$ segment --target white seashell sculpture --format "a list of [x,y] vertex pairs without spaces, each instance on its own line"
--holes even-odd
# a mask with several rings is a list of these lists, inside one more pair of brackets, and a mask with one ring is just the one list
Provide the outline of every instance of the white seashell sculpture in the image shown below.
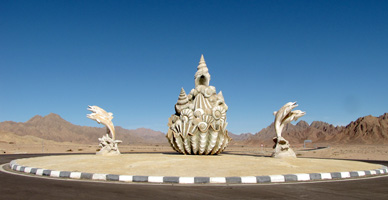
[[[101,138],[97,138],[100,142],[99,146],[101,147],[100,151],[97,152],[96,155],[119,155],[120,153],[119,149],[118,148],[118,144],[122,142],[121,140],[115,140],[115,129],[112,121],[111,121],[113,118],[113,114],[109,112],[110,113],[107,112],[103,109],[97,106],[88,106],[88,110],[92,112],[91,114],[87,114],[87,118],[97,121],[97,123],[105,125],[107,129],[107,134]],[[111,137],[108,135],[111,134]]]
[[203,55],[202,55],[194,77],[195,79],[195,87],[187,96],[184,89],[182,88],[175,107],[176,113],[170,117],[168,123],[169,129],[166,136],[173,149],[182,154],[211,155],[218,154],[224,151],[231,140],[226,129],[227,124],[226,119],[226,114],[228,107],[225,103],[221,90],[217,95],[215,87],[209,85],[210,79],[210,75],[206,64]]
[[292,111],[292,109],[296,108],[298,105],[294,102],[288,102],[276,112],[276,110],[273,114],[275,115],[274,127],[275,126],[276,137],[272,138],[275,143],[274,147],[274,151],[272,155],[272,157],[279,158],[283,158],[287,157],[296,158],[296,156],[294,152],[290,147],[289,142],[281,136],[282,131],[284,127],[286,124],[292,122],[290,121],[295,121],[306,114],[306,113],[299,110]]

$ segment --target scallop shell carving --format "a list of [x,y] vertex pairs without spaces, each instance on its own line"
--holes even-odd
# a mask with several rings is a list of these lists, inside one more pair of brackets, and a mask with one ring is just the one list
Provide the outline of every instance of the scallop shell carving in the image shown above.
[[216,144],[218,135],[220,133],[217,131],[210,131],[209,139],[209,143],[206,150],[205,154],[207,154],[211,153],[211,152],[214,148]]
[[198,125],[199,130],[202,132],[206,132],[207,131],[208,125],[206,122],[200,122]]
[[177,103],[175,106],[176,113],[170,117],[168,123],[169,129],[166,136],[172,148],[176,151],[183,154],[208,155],[218,154],[224,151],[231,139],[228,135],[226,128],[227,124],[226,119],[226,113],[228,109],[227,104],[226,106],[222,92],[216,93],[215,87],[209,85],[210,76],[204,59],[202,55],[200,63],[195,74],[195,88],[187,95],[182,87]]
[[202,117],[201,117],[203,122],[207,122],[205,123],[210,124],[214,121],[214,118],[210,115],[202,115]]
[[172,128],[174,135],[174,137],[177,137],[182,134],[182,122],[183,121],[179,120],[175,122]]
[[188,109],[183,109],[185,110],[182,110],[180,118],[183,121],[188,122],[193,120],[194,118],[194,114],[192,110]]
[[194,107],[195,109],[199,109],[200,108],[204,110],[207,109],[212,108],[212,106],[210,104],[209,100],[205,98],[203,94],[200,93],[195,97],[194,102]]
[[211,86],[209,87],[207,87],[204,91],[204,96],[207,98],[211,97],[212,95],[216,93],[215,88]]
[[205,114],[204,110],[200,108],[196,109],[195,109],[194,113],[193,113],[196,118],[201,118],[201,116]]
[[199,131],[197,130],[198,131],[194,132],[190,139],[191,143],[191,150],[192,154],[198,154],[199,150]]
[[212,113],[215,120],[220,120],[225,121],[226,119],[226,111],[223,107],[219,106],[217,106],[213,108],[213,112]]

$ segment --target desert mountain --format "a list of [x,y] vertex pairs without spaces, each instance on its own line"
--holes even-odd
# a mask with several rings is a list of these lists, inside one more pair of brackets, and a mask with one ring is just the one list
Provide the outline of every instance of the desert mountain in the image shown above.
[[[49,140],[42,139],[34,136],[28,135],[23,136],[17,135],[13,133],[8,132],[0,131],[1,138],[0,139],[0,143],[7,144],[14,144],[16,143],[20,145],[36,145],[49,144],[59,145],[68,144],[72,144],[70,143],[56,142]],[[0,152],[1,154],[1,150]]]
[[232,138],[232,142],[245,141],[250,139],[253,135],[254,134],[248,133],[235,134],[231,132],[228,132],[228,135]]
[[[311,140],[315,143],[340,144],[388,144],[388,113],[386,113],[380,117],[368,116],[362,117],[351,123],[345,127],[341,126],[334,126],[325,122],[317,121],[312,122],[310,125],[306,122],[302,120],[295,125],[291,124],[287,124],[281,134],[292,144],[302,144],[306,140]],[[244,139],[238,138],[238,143],[257,144],[262,143],[268,145],[272,145],[273,143],[272,139],[275,135],[274,123],[251,136],[246,135]]]
[[368,116],[362,117],[351,123],[346,126],[341,133],[336,135],[331,141],[333,142],[337,142],[339,141],[347,143],[364,144],[388,144],[388,113],[385,113],[383,116],[375,117],[370,115]]
[[[106,133],[106,129],[102,128],[82,126],[75,125],[65,120],[58,115],[52,113],[44,117],[37,115],[32,118],[25,123],[8,121],[0,123],[0,132],[4,132],[13,133],[20,136],[28,135],[58,142],[69,142],[87,144],[93,144],[98,143],[98,138],[102,137]],[[124,144],[159,144],[168,143],[163,133],[151,130],[151,129],[140,128],[135,130],[128,130],[118,126],[116,126],[116,131],[117,139],[122,140]]]
[[[287,124],[284,129],[282,135],[293,144],[302,144],[304,140],[311,140],[315,143],[338,144],[388,144],[388,113],[379,117],[369,116],[362,117],[352,122],[346,126],[334,126],[325,122],[315,121],[310,124],[302,120],[295,125],[291,124]],[[94,144],[99,143],[97,139],[106,133],[106,129],[102,128],[82,126],[75,125],[65,120],[58,115],[53,113],[43,117],[38,115],[24,123],[20,122],[19,123],[10,121],[0,122],[0,136],[3,133],[11,133],[20,136],[30,136],[58,142],[69,142],[87,144]],[[117,139],[122,140],[124,144],[168,144],[166,139],[164,133],[144,128],[132,130],[125,129],[119,126],[116,126]],[[247,133],[237,135],[229,132],[229,136],[233,139],[231,143],[238,144],[247,144],[256,145],[260,144],[273,145],[272,139],[275,135],[274,125],[272,124],[255,134]]]

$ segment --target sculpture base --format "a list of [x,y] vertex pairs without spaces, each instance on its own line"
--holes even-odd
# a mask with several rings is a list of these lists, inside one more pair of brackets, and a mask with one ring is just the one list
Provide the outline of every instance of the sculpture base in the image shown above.
[[99,138],[100,143],[99,146],[101,147],[100,151],[97,152],[96,155],[108,156],[115,155],[120,155],[120,152],[118,148],[118,144],[122,142],[121,140],[113,140],[112,137],[111,139],[107,133],[106,135],[101,138]]
[[219,130],[221,131],[215,131],[211,129],[210,133],[206,132],[202,132],[198,130],[193,134],[186,137],[179,135],[175,136],[170,128],[166,136],[172,148],[179,153],[186,155],[217,155],[223,152],[228,145],[231,140],[232,140],[229,136],[226,130],[225,131]]
[[296,154],[295,153],[290,147],[289,142],[282,137],[278,138],[277,137],[273,138],[274,143],[275,141],[274,151],[271,157],[278,158],[296,158]]
[[107,149],[101,149],[100,151],[96,152],[96,155],[107,156],[119,155],[121,154],[120,151],[116,150],[118,151],[115,151]]

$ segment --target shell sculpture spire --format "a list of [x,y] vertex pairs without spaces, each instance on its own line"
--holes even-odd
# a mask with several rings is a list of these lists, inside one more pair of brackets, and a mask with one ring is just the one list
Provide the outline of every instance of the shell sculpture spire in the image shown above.
[[173,149],[182,154],[207,155],[213,155],[223,152],[231,140],[226,129],[227,124],[226,119],[226,113],[229,107],[225,104],[222,92],[216,93],[215,87],[209,85],[210,81],[210,76],[204,57],[202,55],[194,77],[195,84],[195,88],[187,95],[184,89],[182,88],[175,107],[176,113],[170,117],[168,123],[169,129],[166,136]]

